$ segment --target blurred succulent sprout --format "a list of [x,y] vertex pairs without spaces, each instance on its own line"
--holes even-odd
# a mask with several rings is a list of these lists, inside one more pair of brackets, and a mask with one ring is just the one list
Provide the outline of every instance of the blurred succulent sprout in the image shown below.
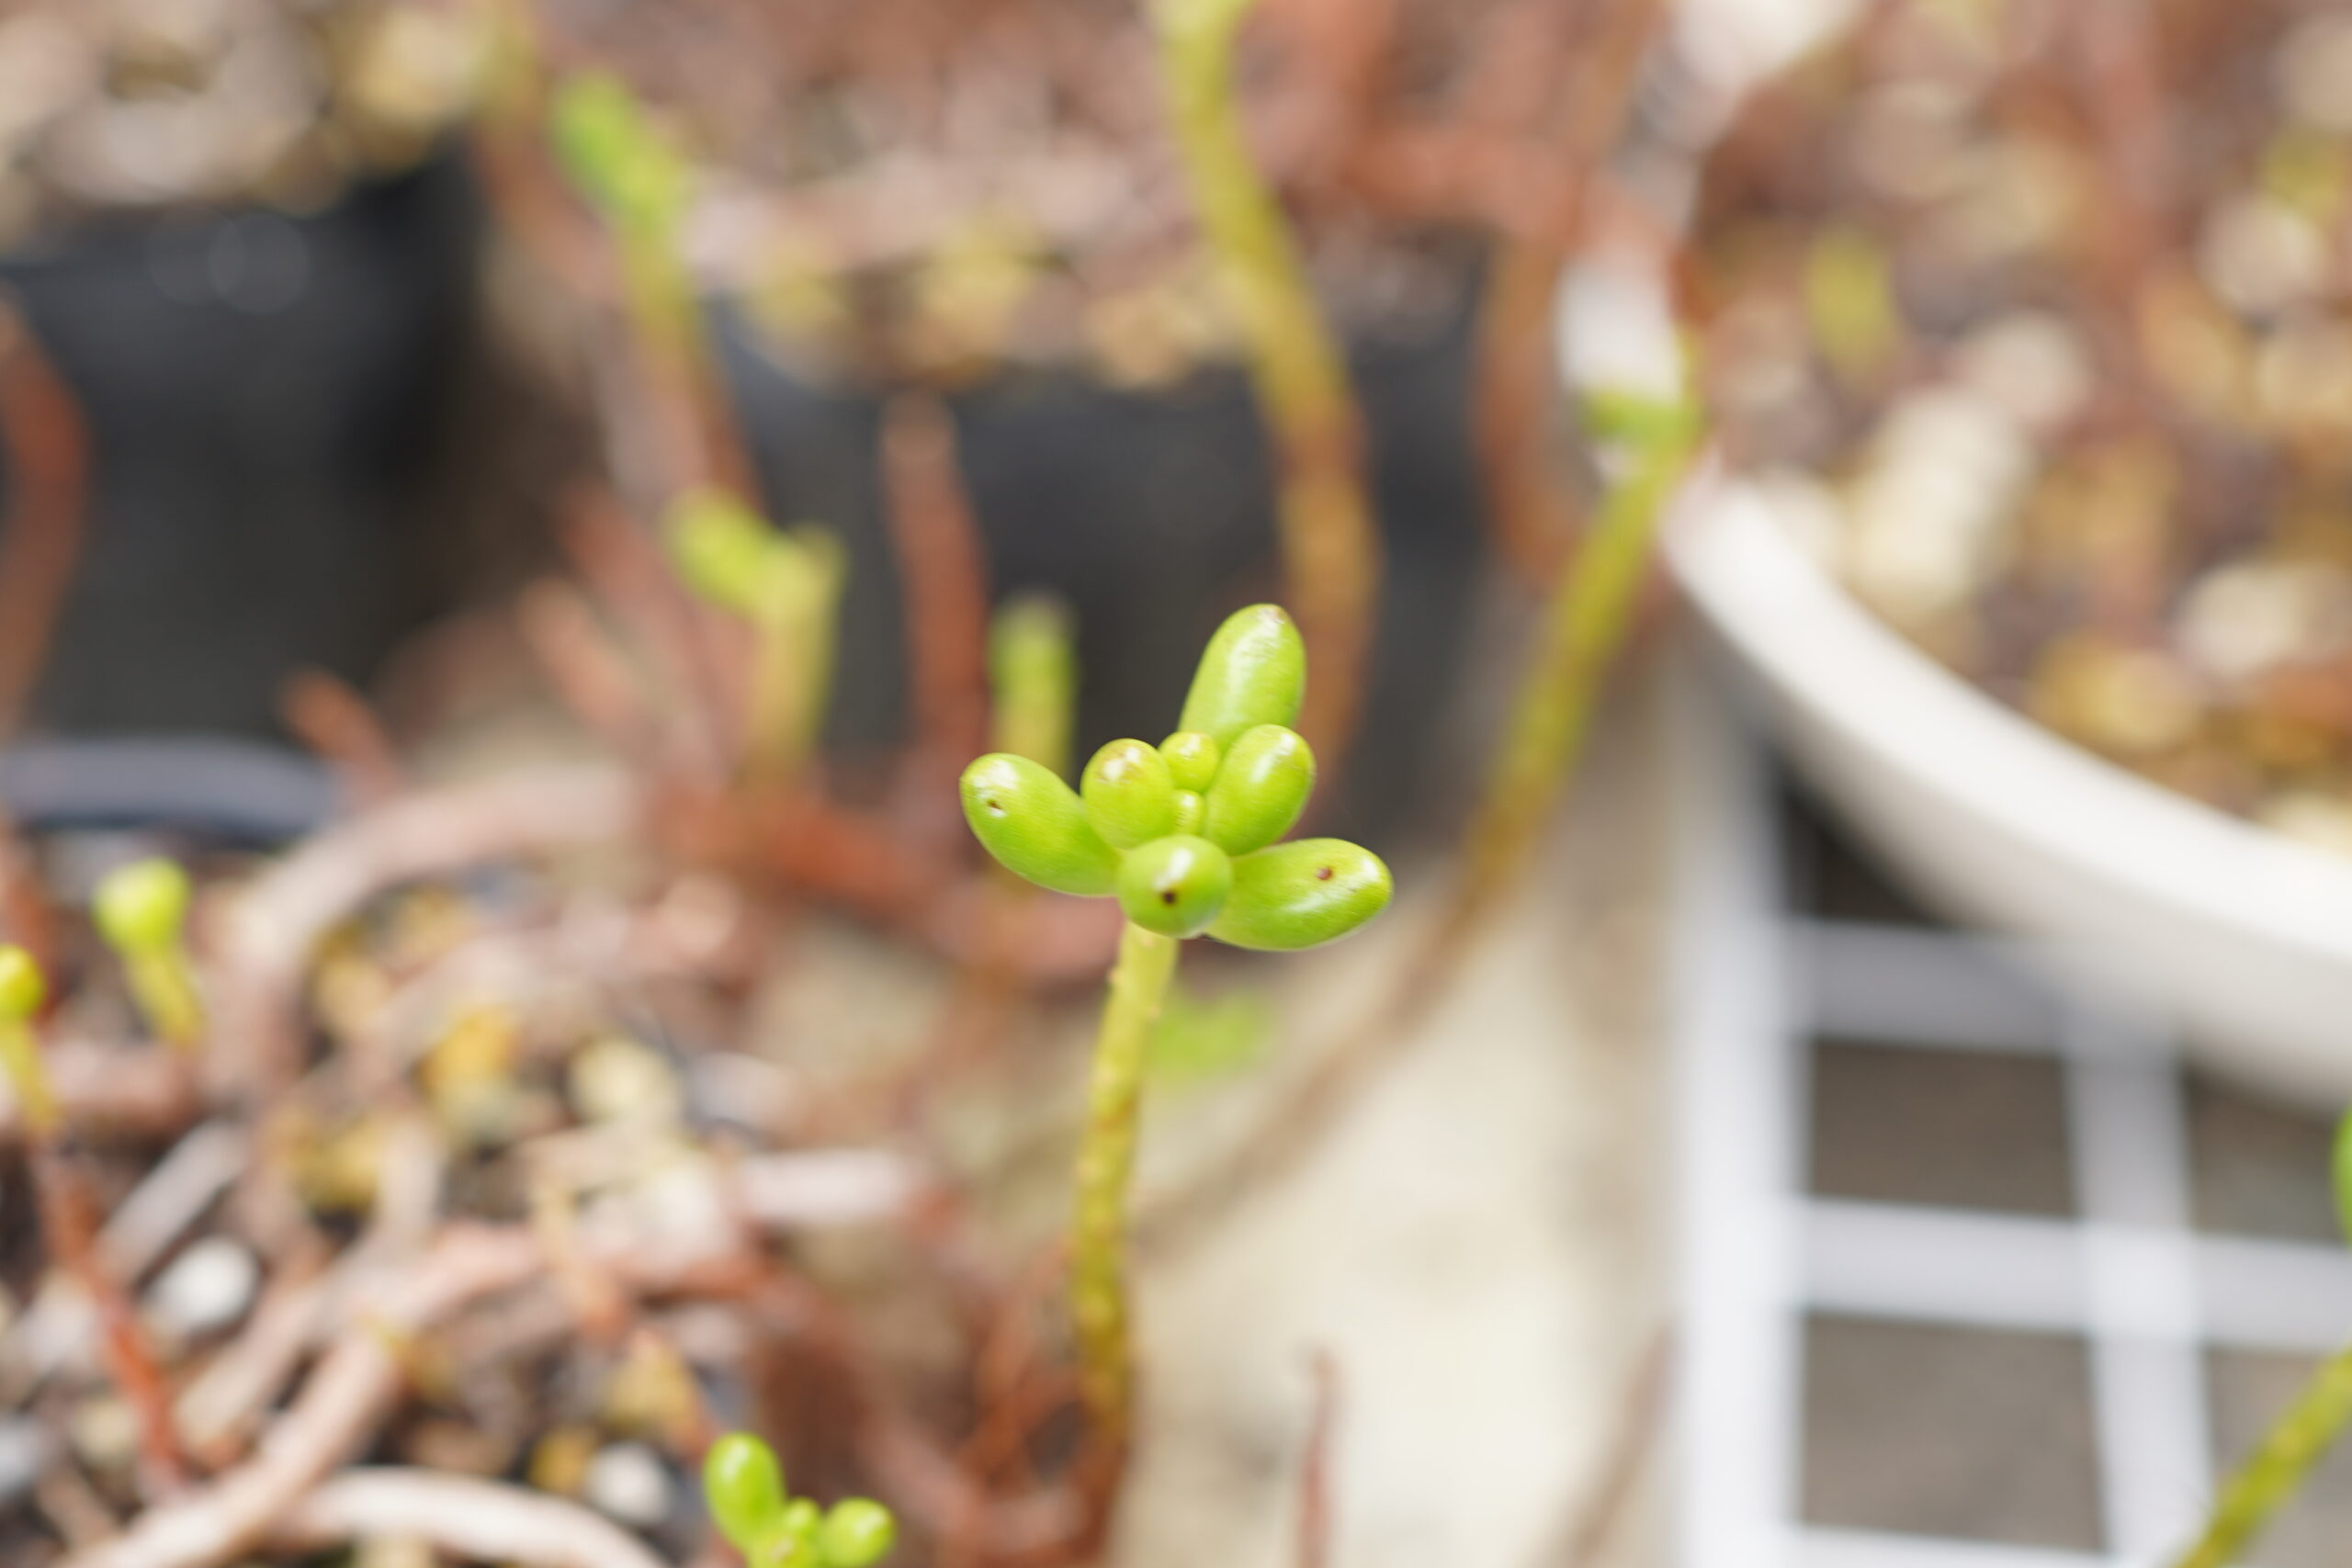
[[809,1499],[790,1496],[777,1456],[764,1441],[745,1432],[726,1434],[710,1447],[703,1465],[706,1499],[718,1529],[752,1568],[869,1568],[888,1556],[896,1544],[897,1522],[888,1508],[865,1498],[845,1498],[825,1510]]

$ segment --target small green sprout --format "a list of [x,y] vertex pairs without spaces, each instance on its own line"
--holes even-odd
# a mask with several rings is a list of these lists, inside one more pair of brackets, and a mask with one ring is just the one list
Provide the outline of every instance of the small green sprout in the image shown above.
[[47,981],[37,961],[22,946],[0,945],[0,1069],[6,1072],[28,1134],[44,1141],[53,1136],[61,1124],[58,1103],[36,1042],[33,1025],[48,999]]
[[820,528],[778,531],[739,498],[719,490],[696,490],[678,497],[663,521],[672,562],[681,580],[694,594],[751,624],[759,642],[745,721],[745,750],[752,771],[772,779],[788,777],[814,748],[831,688],[838,603],[847,570],[839,542]]
[[550,140],[568,177],[616,226],[642,234],[665,232],[675,223],[687,197],[688,177],[684,164],[659,133],[632,90],[616,75],[593,71],[570,78],[560,86],[550,111]]
[[810,1499],[790,1497],[777,1457],[763,1440],[740,1431],[722,1437],[707,1452],[704,1467],[705,1495],[715,1524],[751,1568],[868,1568],[888,1555],[896,1542],[896,1521],[888,1508],[866,1498],[847,1498],[825,1511]]
[[180,1051],[194,1052],[201,1043],[207,1018],[183,935],[192,891],[186,873],[175,862],[152,857],[118,867],[100,881],[93,903],[93,918],[101,935],[123,961],[135,1002],[154,1033]]
[[1145,1068],[1183,939],[1204,934],[1249,949],[1299,950],[1338,939],[1366,924],[1387,906],[1393,886],[1386,866],[1369,852],[1337,839],[1276,842],[1299,817],[1315,781],[1308,745],[1290,728],[1305,695],[1306,660],[1298,632],[1280,607],[1265,604],[1237,612],[1216,633],[1201,659],[1177,731],[1157,749],[1134,739],[1111,742],[1090,761],[1077,792],[1039,763],[1002,751],[981,757],[967,769],[960,787],[967,818],[979,841],[1010,871],[1051,889],[1083,896],[1116,895],[1126,919],[1095,1046],[1086,1127],[1080,1150],[1071,1256],[1071,1309],[1080,1345],[1080,1383],[1099,1461],[1115,1476],[1124,1467],[1132,1426],[1134,1376],[1126,1276],[1126,1212]]
[[1295,950],[1336,940],[1380,913],[1392,890],[1388,872],[1376,856],[1337,840],[1306,840],[1306,847],[1275,845],[1301,814],[1316,781],[1315,761],[1305,740],[1286,725],[1297,715],[1305,689],[1305,658],[1296,629],[1280,607],[1265,604],[1238,611],[1223,624],[1204,651],[1184,705],[1182,728],[1158,748],[1137,739],[1113,740],[1091,759],[1076,792],[1038,764],[1007,752],[990,753],[969,765],[962,780],[963,808],[976,836],[1000,863],[1039,886],[1079,896],[1117,895],[1131,923],[1163,937],[1206,934],[1248,948]]
[[1069,610],[1057,600],[1034,592],[1012,599],[995,615],[989,633],[989,667],[992,694],[993,750],[1026,757],[1057,774],[1067,773],[1071,755],[1070,733],[1078,677]]

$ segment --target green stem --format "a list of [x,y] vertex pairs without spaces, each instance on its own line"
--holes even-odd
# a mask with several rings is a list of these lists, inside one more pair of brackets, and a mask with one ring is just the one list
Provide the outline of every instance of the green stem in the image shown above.
[[1545,813],[1582,748],[1600,687],[1629,630],[1661,512],[1688,466],[1693,444],[1686,434],[1657,436],[1641,445],[1634,470],[1611,487],[1587,537],[1562,567],[1550,599],[1535,660],[1522,682],[1504,739],[1466,840],[1464,880],[1453,923],[1470,924],[1528,856]]
[[1092,1063],[1087,1122],[1078,1159],[1071,1249],[1071,1307],[1079,1343],[1081,1394],[1093,1424],[1094,1441],[1113,1484],[1125,1461],[1132,1427],[1135,1380],[1127,1279],[1127,1207],[1136,1147],[1141,1092],[1148,1045],[1177,964],[1181,942],[1127,923],[1112,973]]
[[1297,727],[1321,756],[1336,761],[1353,724],[1381,571],[1381,546],[1363,491],[1358,416],[1343,358],[1321,313],[1284,214],[1251,158],[1234,90],[1232,43],[1253,0],[1157,0],[1162,70],[1190,188],[1201,224],[1245,336],[1253,387],[1278,453],[1278,515],[1289,599],[1317,675]]
[[2213,1508],[2200,1539],[2177,1561],[2176,1568],[2222,1568],[2235,1560],[2267,1527],[2277,1511],[2298,1493],[2311,1469],[2329,1450],[2352,1416],[2352,1348],[2346,1348],[2322,1363],[2298,1396],[2230,1479]]
[[155,1035],[178,1051],[192,1054],[199,1049],[206,1024],[205,1010],[186,953],[175,944],[165,949],[130,953],[125,960],[129,982],[138,1006]]

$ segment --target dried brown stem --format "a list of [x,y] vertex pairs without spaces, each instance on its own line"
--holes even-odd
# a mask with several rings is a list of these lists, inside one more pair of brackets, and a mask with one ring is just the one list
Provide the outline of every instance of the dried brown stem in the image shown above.
[[170,1394],[152,1346],[121,1280],[106,1264],[97,1243],[96,1199],[67,1151],[40,1138],[28,1149],[44,1242],[62,1270],[77,1283],[96,1314],[100,1333],[100,1352],[109,1375],[137,1419],[142,1477],[151,1489],[168,1492],[184,1484],[188,1471],[172,1418]]
[[270,1527],[268,1543],[282,1550],[318,1551],[373,1538],[393,1537],[420,1542],[455,1559],[522,1564],[526,1568],[667,1568],[663,1562],[631,1535],[578,1504],[505,1483],[421,1470],[367,1467],[345,1472],[319,1484]]
[[557,694],[577,719],[626,757],[646,756],[654,746],[654,720],[644,686],[582,595],[564,582],[546,581],[526,589],[516,607],[518,629],[555,686]]
[[[195,1080],[184,1058],[150,1047],[64,1039],[44,1047],[43,1059],[63,1118],[84,1138],[147,1138],[173,1133],[193,1122],[201,1108]],[[13,1097],[0,1085],[0,1141],[21,1135],[21,1123]]]
[[596,601],[609,613],[647,663],[680,731],[681,765],[691,769],[690,776],[715,782],[727,777],[728,736],[744,704],[739,660],[730,664],[713,645],[707,616],[701,615],[675,580],[659,544],[606,493],[589,489],[572,496],[560,539]]
[[7,528],[0,534],[0,736],[17,728],[40,675],[81,548],[88,479],[88,440],[78,405],[22,315],[10,301],[0,298],[0,440],[6,441],[12,492]]
[[280,710],[288,728],[306,747],[330,765],[343,784],[347,804],[357,808],[379,804],[398,795],[405,785],[404,769],[380,719],[364,696],[342,679],[323,670],[305,670],[288,678],[280,694]]
[[1673,1370],[1673,1336],[1670,1327],[1662,1325],[1654,1332],[1623,1393],[1600,1466],[1567,1520],[1558,1552],[1545,1555],[1560,1568],[1593,1568],[1601,1562],[1636,1493],[1645,1465],[1656,1447]]
[[316,836],[254,881],[242,896],[229,936],[222,1026],[219,1066],[229,1081],[252,1092],[291,1082],[302,1057],[300,990],[317,944],[327,931],[380,892],[401,883],[455,872],[475,864],[626,838],[640,819],[640,795],[624,773],[603,765],[572,765],[520,772],[485,782],[414,794]]
[[903,604],[916,754],[925,789],[943,769],[948,778],[986,744],[989,698],[988,676],[989,603],[988,567],[981,537],[958,468],[954,421],[944,405],[933,397],[908,393],[893,400],[886,411],[881,453],[888,516]]
[[58,953],[58,935],[55,913],[34,852],[4,805],[0,807],[0,932],[27,950],[43,972],[53,972]]
[[1662,0],[1606,0],[1607,14],[1556,129],[1554,163],[1544,174],[1533,220],[1504,236],[1490,265],[1479,321],[1473,430],[1497,541],[1505,559],[1532,582],[1549,581],[1577,528],[1576,504],[1566,491],[1551,438],[1559,375],[1549,320],[1563,269],[1582,230],[1593,180],[1630,107],[1642,58],[1664,10]]
[[1333,1453],[1340,1409],[1340,1382],[1337,1362],[1328,1350],[1318,1348],[1309,1360],[1313,1385],[1312,1415],[1301,1458],[1297,1551],[1298,1568],[1329,1568],[1334,1528],[1332,1491]]
[[399,1344],[473,1302],[534,1281],[544,1269],[538,1248],[526,1233],[461,1227],[449,1232],[407,1276],[377,1296],[368,1323],[346,1333],[307,1381],[300,1393],[245,1464],[172,1502],[148,1510],[120,1538],[67,1559],[66,1568],[220,1568],[257,1548],[297,1503],[342,1462],[390,1411],[403,1383]]

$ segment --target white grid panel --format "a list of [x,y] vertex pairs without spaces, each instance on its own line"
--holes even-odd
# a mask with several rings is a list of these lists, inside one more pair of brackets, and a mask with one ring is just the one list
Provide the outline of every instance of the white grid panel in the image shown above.
[[[2191,1532],[2211,1495],[2214,1461],[2202,1356],[2209,1347],[2322,1354],[2338,1348],[2352,1325],[2352,1255],[2324,1246],[2199,1234],[2190,1228],[2186,1120],[2178,1063],[2161,1023],[2050,978],[2059,965],[2027,966],[2014,944],[1954,933],[1797,918],[1781,895],[1777,818],[1765,762],[1720,700],[1687,670],[1668,684],[1674,748],[1677,924],[1671,972],[1684,1363],[1678,1398],[1677,1568],[2156,1568]],[[1939,1325],[2078,1334],[2088,1348],[2105,1555],[1809,1527],[1800,1518],[1804,1325],[1814,1311]],[[2077,1213],[2053,1219],[1810,1197],[1804,1189],[1810,1039],[1835,1034],[1925,1050],[2057,1055],[2063,1063]]]

